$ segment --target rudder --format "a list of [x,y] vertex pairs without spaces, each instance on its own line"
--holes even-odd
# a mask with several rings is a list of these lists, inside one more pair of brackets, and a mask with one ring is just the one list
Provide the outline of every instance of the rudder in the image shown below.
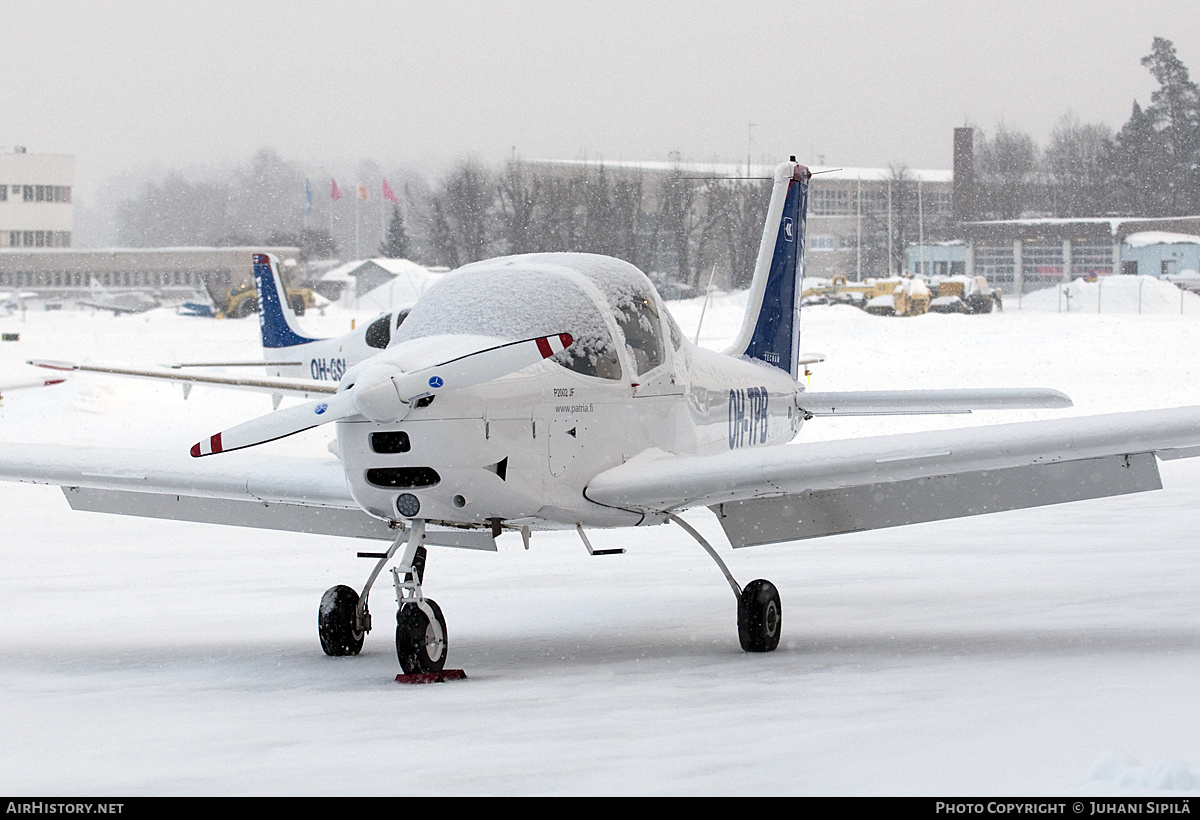
[[253,266],[259,308],[258,312],[263,348],[273,349],[289,347],[320,340],[304,336],[294,324],[294,314],[290,307],[284,308],[286,291],[279,276],[277,259],[273,254],[254,253]]
[[803,271],[808,184],[811,174],[807,167],[797,164],[794,157],[790,161],[779,165],[775,170],[773,190],[741,331],[728,353],[759,360],[788,372],[795,380],[798,375],[801,282]]

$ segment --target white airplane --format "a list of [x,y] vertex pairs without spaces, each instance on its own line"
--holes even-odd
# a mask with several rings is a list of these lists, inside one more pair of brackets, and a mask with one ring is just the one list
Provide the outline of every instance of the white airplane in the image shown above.
[[9,315],[19,310],[25,310],[27,301],[38,296],[38,292],[26,291],[12,291],[10,292],[0,292],[0,310],[4,310]]
[[79,305],[92,308],[110,311],[115,315],[142,313],[161,306],[161,300],[143,291],[107,291],[102,288],[94,275],[90,280],[90,299],[76,301]]
[[[812,417],[863,414],[968,412],[980,408],[1068,407],[1064,394],[1044,389],[948,390],[822,393],[805,390],[799,376],[800,287],[809,171],[793,159],[778,166],[744,322],[733,346],[723,354],[697,347],[685,339],[644,274],[626,261],[586,254],[531,254],[473,263],[447,275],[425,294],[380,352],[345,370],[336,393],[246,422],[171,453],[17,444],[0,445],[0,479],[59,485],[74,509],[376,539],[389,542],[360,591],[339,584],[326,592],[319,607],[318,636],[327,655],[357,655],[372,624],[367,596],[389,562],[398,606],[395,648],[405,673],[438,673],[447,661],[447,626],[439,606],[424,595],[426,545],[493,550],[501,532],[520,532],[527,545],[533,529],[575,529],[593,554],[585,529],[675,523],[695,538],[721,568],[736,597],[739,641],[746,651],[773,651],[781,638],[780,594],[767,579],[739,585],[714,548],[678,514],[691,507],[709,506],[735,548],[1161,488],[1156,458],[1200,456],[1200,407],[782,446]],[[253,446],[335,421],[340,459],[265,456]]]
[[[394,328],[398,328],[410,312],[407,308],[394,310],[380,315],[361,328],[334,338],[311,338],[297,326],[294,313],[280,294],[285,293],[276,257],[266,254],[253,254],[253,266],[259,305],[258,314],[261,332],[263,359],[174,363],[158,367],[134,367],[122,364],[86,363],[42,359],[30,360],[30,364],[49,369],[126,376],[183,384],[185,399],[193,385],[199,384],[274,394],[276,409],[284,395],[311,397],[335,393],[340,380],[348,368],[378,353],[387,347]],[[267,375],[233,376],[223,373],[194,371],[204,368],[266,368]]]

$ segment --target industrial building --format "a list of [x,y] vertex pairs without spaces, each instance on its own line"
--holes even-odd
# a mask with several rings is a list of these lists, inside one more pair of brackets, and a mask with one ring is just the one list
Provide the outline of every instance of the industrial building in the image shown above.
[[[1180,273],[1195,256],[1195,242],[1200,242],[1200,216],[1153,218],[1112,217],[1094,218],[1038,218],[961,223],[962,241],[911,246],[908,250],[908,273],[930,276],[956,272],[985,276],[990,284],[1010,294],[1026,293],[1082,277],[1140,273],[1156,276]],[[1163,243],[1131,239],[1148,233],[1173,235],[1175,240],[1165,243],[1174,246],[1164,254]]]
[[162,302],[191,299],[198,290],[205,289],[217,299],[242,285],[253,284],[252,253],[273,253],[279,258],[284,272],[295,270],[299,259],[298,247],[198,247],[90,249],[48,249],[0,248],[0,288],[34,291],[40,300],[53,301],[80,297],[91,293],[93,279],[99,288],[114,293],[135,291],[155,294]]
[[[865,245],[891,233],[893,221],[907,220],[910,235],[920,238],[925,227],[946,226],[954,216],[954,172],[947,170],[833,167],[812,164],[807,215],[806,275],[820,277],[843,275],[853,279],[887,273],[863,258]],[[677,175],[690,180],[754,180],[771,179],[775,165],[689,162],[558,160],[520,160],[524,164],[553,172],[568,173],[583,168],[603,169],[608,174],[637,174],[649,177]],[[905,214],[901,215],[901,184],[906,194]],[[896,248],[897,257],[903,253],[903,248]]]
[[74,157],[65,155],[28,153],[23,146],[0,151],[0,248],[67,248],[71,246],[74,213],[72,201],[74,178]]

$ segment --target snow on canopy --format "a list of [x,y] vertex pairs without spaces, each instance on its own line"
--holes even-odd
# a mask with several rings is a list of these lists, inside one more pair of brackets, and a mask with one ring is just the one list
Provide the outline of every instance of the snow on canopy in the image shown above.
[[566,332],[575,338],[573,347],[554,357],[560,364],[588,375],[619,379],[620,371],[613,339],[600,307],[605,304],[617,318],[618,328],[636,314],[640,325],[647,321],[635,306],[656,305],[653,287],[648,278],[635,266],[614,258],[589,254],[553,253],[503,257],[466,265],[446,275],[427,290],[393,338],[392,344],[429,336],[455,334],[493,337],[505,341]]

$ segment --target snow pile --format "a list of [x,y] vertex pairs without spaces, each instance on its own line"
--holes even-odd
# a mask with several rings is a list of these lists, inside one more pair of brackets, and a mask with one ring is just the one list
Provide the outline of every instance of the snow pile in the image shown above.
[[1200,789],[1200,778],[1184,763],[1177,761],[1162,761],[1157,763],[1141,765],[1121,751],[1112,751],[1102,757],[1095,765],[1090,773],[1089,780],[1100,781],[1123,788],[1139,790],[1150,789],[1169,791],[1186,791],[1193,792]]
[[340,301],[343,306],[372,311],[389,312],[395,309],[411,307],[430,286],[441,278],[441,274],[435,273],[416,263],[402,259],[370,260],[396,275],[393,279],[375,288],[361,296],[354,296],[352,287],[347,287]]
[[[1070,313],[1179,314],[1200,313],[1200,296],[1182,291],[1172,284],[1150,276],[1107,276],[1090,283],[1079,277],[1068,284],[1063,284],[1026,294],[1020,298],[1020,309],[1026,311],[1041,311]],[[1017,300],[1006,296],[1006,308]]]

